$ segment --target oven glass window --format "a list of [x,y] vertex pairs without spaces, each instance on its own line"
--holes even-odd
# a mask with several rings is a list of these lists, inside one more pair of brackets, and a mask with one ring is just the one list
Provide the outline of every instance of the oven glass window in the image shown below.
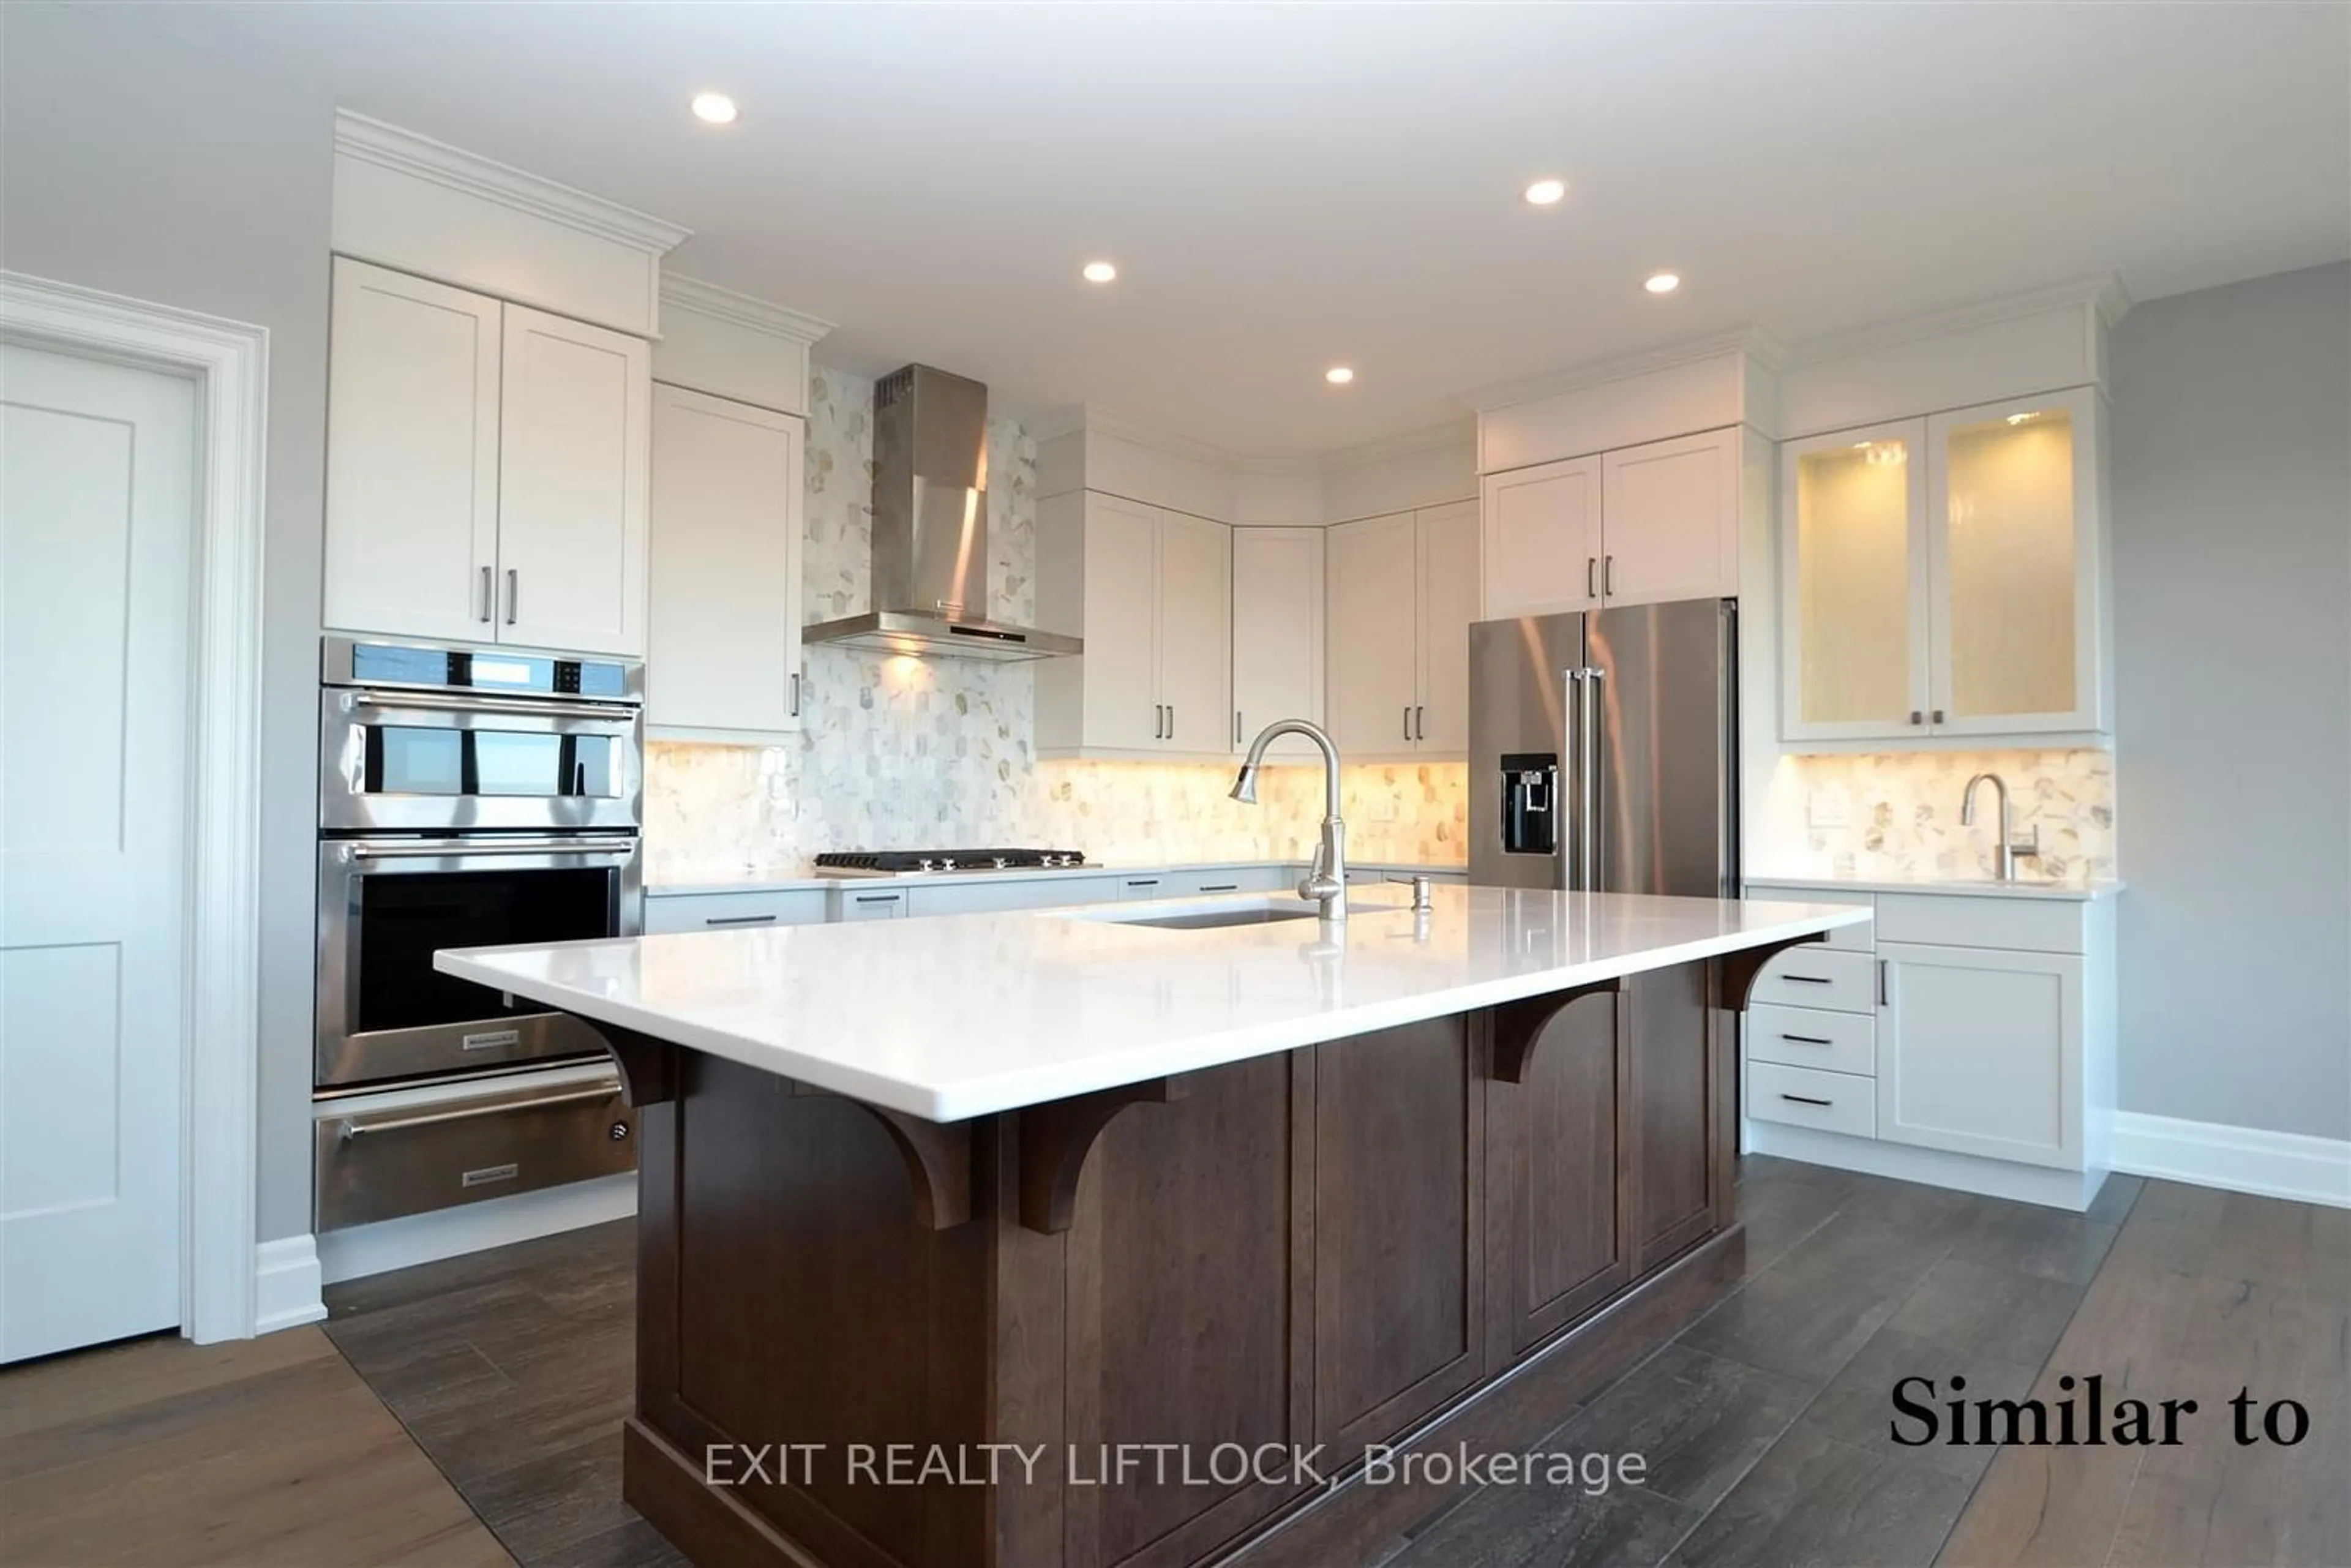
[[439,948],[601,938],[614,935],[615,871],[611,868],[380,874],[360,878],[356,1032],[443,1024],[548,1010],[538,1003],[506,1003],[500,993],[438,972],[432,966],[433,953]]
[[621,742],[617,737],[495,730],[378,726],[367,729],[366,785],[367,792],[435,796],[615,797],[615,763]]

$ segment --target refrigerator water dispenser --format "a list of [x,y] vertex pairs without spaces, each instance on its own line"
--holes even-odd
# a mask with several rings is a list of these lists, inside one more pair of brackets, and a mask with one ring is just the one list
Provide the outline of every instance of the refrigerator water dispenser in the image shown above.
[[1559,764],[1556,753],[1506,753],[1499,758],[1501,803],[1499,818],[1503,851],[1507,853],[1550,856],[1558,853]]

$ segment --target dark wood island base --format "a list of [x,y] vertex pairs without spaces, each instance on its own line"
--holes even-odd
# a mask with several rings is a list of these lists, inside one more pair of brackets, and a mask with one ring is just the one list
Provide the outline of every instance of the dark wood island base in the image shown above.
[[945,1126],[816,1091],[758,1070],[604,1026],[641,1112],[637,1412],[627,1427],[623,1495],[697,1563],[848,1568],[1358,1562],[1431,1508],[1448,1488],[1362,1481],[1368,1448],[1516,1452],[1717,1299],[1743,1264],[1744,1235],[1733,1221],[1734,1028],[1764,948]]

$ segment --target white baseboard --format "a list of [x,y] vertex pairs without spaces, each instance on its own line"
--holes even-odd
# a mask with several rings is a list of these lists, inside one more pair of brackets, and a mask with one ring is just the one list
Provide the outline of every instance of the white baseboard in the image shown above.
[[323,1320],[329,1314],[321,1298],[322,1278],[314,1236],[304,1234],[258,1243],[256,1249],[255,1333],[258,1335]]
[[569,1185],[327,1232],[318,1239],[319,1260],[324,1283],[331,1284],[633,1216],[636,1203],[636,1174],[627,1172]]
[[1863,1138],[1750,1118],[1745,1124],[1745,1151],[2082,1213],[2094,1201],[2108,1173],[2103,1170],[2072,1171]]
[[2256,1195],[2343,1207],[2351,1207],[2351,1142],[2135,1113],[2116,1112],[2113,1119],[2111,1157],[2116,1171]]

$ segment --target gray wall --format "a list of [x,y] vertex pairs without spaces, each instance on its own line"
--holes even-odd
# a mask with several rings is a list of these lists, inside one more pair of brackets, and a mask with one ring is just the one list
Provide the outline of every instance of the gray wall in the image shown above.
[[2128,886],[2120,904],[2120,1102],[2125,1110],[2335,1138],[2351,1137],[2351,264],[2338,264],[2153,301],[2132,311],[2112,341],[2118,858]]
[[265,604],[259,1234],[265,1239],[309,1229],[307,1125],[312,982],[316,716],[332,122],[330,98],[250,74],[231,60],[165,43],[136,15],[99,16],[42,5],[7,3],[0,15],[0,267],[262,325],[270,330]]

